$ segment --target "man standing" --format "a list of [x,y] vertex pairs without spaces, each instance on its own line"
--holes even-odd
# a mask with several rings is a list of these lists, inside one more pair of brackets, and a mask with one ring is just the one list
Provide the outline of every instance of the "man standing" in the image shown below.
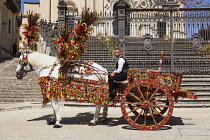
[[14,43],[12,47],[13,49],[13,56],[16,57],[17,47],[16,43]]
[[127,61],[122,57],[122,53],[120,49],[118,48],[114,50],[114,54],[117,59],[116,62],[116,70],[113,71],[110,75],[108,80],[109,86],[109,88],[110,94],[108,98],[106,98],[106,101],[110,101],[114,99],[115,97],[115,90],[117,87],[117,83],[116,85],[115,81],[123,81],[127,79],[127,72],[129,68]]

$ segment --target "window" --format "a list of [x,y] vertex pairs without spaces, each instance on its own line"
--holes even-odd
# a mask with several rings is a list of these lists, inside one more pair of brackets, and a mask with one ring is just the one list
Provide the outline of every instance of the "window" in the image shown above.
[[159,38],[163,38],[164,36],[165,34],[166,36],[166,22],[158,22],[157,25],[157,33],[159,34]]
[[11,19],[9,19],[8,22],[8,33],[11,34]]

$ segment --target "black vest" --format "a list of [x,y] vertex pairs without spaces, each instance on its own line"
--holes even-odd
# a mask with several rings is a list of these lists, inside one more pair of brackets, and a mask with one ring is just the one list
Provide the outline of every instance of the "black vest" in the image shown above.
[[127,72],[129,68],[128,64],[126,60],[126,59],[121,56],[119,56],[116,63],[116,69],[118,69],[118,62],[120,58],[122,58],[126,61],[125,62],[122,69],[121,74],[123,72]]

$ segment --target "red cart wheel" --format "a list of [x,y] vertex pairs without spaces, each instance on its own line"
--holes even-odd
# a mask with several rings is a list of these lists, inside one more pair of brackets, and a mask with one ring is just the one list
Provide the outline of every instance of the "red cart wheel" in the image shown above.
[[158,83],[153,80],[147,79],[142,79],[144,80],[139,80],[132,83],[125,89],[121,99],[121,107],[122,113],[127,122],[134,127],[141,130],[155,130],[159,128],[160,128],[167,123],[171,116],[173,112],[173,109],[174,105],[172,96],[165,86],[160,83]]

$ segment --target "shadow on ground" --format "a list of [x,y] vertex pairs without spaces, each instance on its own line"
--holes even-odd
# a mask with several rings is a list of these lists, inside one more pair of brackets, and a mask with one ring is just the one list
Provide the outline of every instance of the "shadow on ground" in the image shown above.
[[[62,117],[62,119],[61,123],[64,125],[89,125],[89,123],[92,119],[94,114],[93,114],[89,112],[86,112],[82,113],[78,113],[76,116],[72,117]],[[104,122],[103,123],[101,116],[97,125],[107,125],[107,127],[112,127],[121,125],[125,125],[127,126],[122,126],[123,129],[134,130],[139,130],[135,128],[131,126],[130,126],[124,118],[123,116],[116,118],[112,117],[108,117],[108,120]],[[179,117],[172,116],[166,125],[155,131],[164,130],[172,129],[173,126],[180,125],[187,125],[183,123],[183,118]],[[47,124],[52,119],[52,115],[49,114],[49,115],[42,116],[38,118],[31,119],[26,121],[35,121],[46,120]]]
[[0,56],[0,63],[2,63],[8,60],[11,60],[15,58],[16,57],[4,57],[4,58]]

